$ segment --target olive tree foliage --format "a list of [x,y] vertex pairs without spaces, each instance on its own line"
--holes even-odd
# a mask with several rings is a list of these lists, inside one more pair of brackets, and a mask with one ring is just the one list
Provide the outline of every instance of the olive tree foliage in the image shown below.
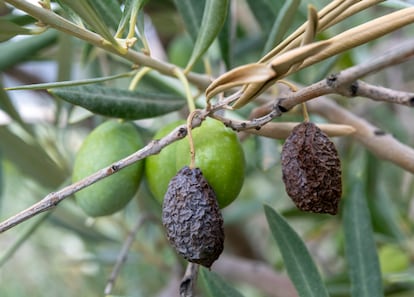
[[[413,119],[414,93],[412,89],[414,42],[413,36],[414,9],[412,1],[296,0],[208,0],[46,1],[2,0],[0,4],[0,68],[2,72],[0,94],[0,247],[0,295],[5,296],[169,296],[262,296],[287,297],[302,296],[412,296],[414,289],[413,259],[414,181]],[[184,137],[209,117],[217,119],[238,133],[246,158],[245,181],[238,198],[222,211],[224,222],[224,252],[209,270],[187,262],[176,254],[168,243],[161,222],[161,205],[152,197],[144,178],[134,199],[121,211],[109,216],[89,218],[75,204],[73,194],[123,170],[127,166],[156,154]],[[297,209],[285,191],[280,158],[283,143],[294,127],[303,121],[316,123],[336,145],[341,162],[342,196],[337,215],[304,212]],[[143,148],[73,184],[71,178],[74,160],[82,141],[94,127],[110,118],[133,121],[145,142]],[[186,119],[191,114],[189,121],[156,141],[151,140],[158,129],[178,119]],[[98,149],[91,158],[100,158]]]

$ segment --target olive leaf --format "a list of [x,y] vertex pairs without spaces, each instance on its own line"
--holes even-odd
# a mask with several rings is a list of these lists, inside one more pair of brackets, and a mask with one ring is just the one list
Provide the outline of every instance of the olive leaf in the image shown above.
[[221,296],[234,297],[244,297],[241,293],[223,280],[218,274],[207,269],[201,266],[200,271],[200,275],[203,282],[206,288],[207,294],[211,297]]
[[203,15],[203,11],[205,7],[206,0],[174,0],[174,3],[184,22],[186,29],[194,43],[197,39],[199,31],[201,22]]
[[58,33],[54,30],[49,30],[39,35],[33,36],[20,40],[11,42],[10,41],[0,44],[0,72],[22,61],[26,60],[37,53],[40,50],[47,47],[52,44],[54,44],[57,39]]
[[306,246],[294,229],[287,223],[283,217],[270,207],[265,205],[264,209],[267,220],[274,239],[278,245],[284,261],[289,276],[298,292],[299,296],[304,297],[329,297],[328,293],[316,266],[312,259]]
[[82,86],[76,86],[48,89],[48,92],[57,97],[68,102],[85,108],[94,113],[110,117],[114,117],[132,120],[155,117],[174,111],[178,110],[185,105],[185,99],[181,97],[162,93],[145,93],[137,91],[130,91],[122,89],[111,88],[97,85],[86,85]]
[[379,263],[369,211],[367,205],[366,199],[363,195],[364,191],[363,183],[360,177],[354,177],[352,183],[352,187],[345,202],[343,222],[345,237],[345,253],[349,269],[349,274],[351,281],[351,288],[352,296],[359,296],[363,297],[374,296],[384,296],[382,285],[382,280]]
[[209,86],[206,90],[206,95],[207,99],[208,99],[225,90],[248,83],[261,82],[265,80],[268,80],[276,75],[275,71],[271,69],[268,65],[262,64],[254,63],[241,66],[227,72],[221,76],[212,83]]
[[17,35],[29,35],[33,34],[38,33],[39,30],[34,30],[20,26],[8,20],[2,19],[0,19],[0,29],[1,27],[0,36],[0,42],[2,42],[8,40],[13,37]]
[[280,41],[282,41],[283,37],[291,26],[293,22],[295,14],[296,14],[301,1],[302,0],[287,0],[284,4],[277,16],[274,22],[270,32],[263,50],[263,55],[270,51],[275,45],[279,44]]
[[185,69],[185,72],[187,72],[192,68],[195,63],[206,51],[210,46],[220,31],[223,25],[226,18],[228,6],[228,0],[210,0],[206,2],[202,20],[195,44],[192,53]]
[[[87,24],[97,33],[99,34],[108,41],[120,49],[120,47],[115,39],[112,35],[107,25],[104,20],[105,19],[98,13],[104,11],[97,9],[96,4],[92,0],[84,1],[79,1],[59,0],[68,7],[74,12]],[[120,18],[120,12],[119,15]]]

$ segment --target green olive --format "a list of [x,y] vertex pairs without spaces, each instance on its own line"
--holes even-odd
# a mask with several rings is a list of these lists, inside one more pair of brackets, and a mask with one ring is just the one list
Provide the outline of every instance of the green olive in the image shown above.
[[[235,132],[225,126],[219,121],[211,119],[206,119],[200,127],[193,130],[193,139],[195,144],[196,156],[195,166],[200,168],[208,182],[215,192],[220,208],[227,206],[238,196],[244,181],[244,174],[245,162],[243,150]],[[148,182],[149,188],[156,199],[161,203],[167,190],[168,185],[170,181],[182,167],[190,164],[190,154],[188,136],[184,139],[176,142],[162,150],[160,154],[146,158],[146,177]],[[155,139],[161,138],[166,135],[176,127],[185,122],[176,122],[165,127],[156,134]]]
[[[176,149],[178,142],[174,142],[163,149],[159,154],[150,156],[145,159],[145,174],[148,186],[151,192],[161,205],[169,183],[169,182],[176,174],[178,170],[176,168]],[[154,135],[154,139],[159,139],[167,135],[175,128],[180,125],[185,124],[184,119],[170,123],[162,128]]]
[[[135,126],[131,123],[112,121],[107,121],[96,128],[87,136],[78,152],[76,156],[73,172],[72,181],[76,182],[117,161],[133,153],[142,147],[142,140]],[[127,204],[134,196],[138,189],[141,180],[143,169],[143,162],[141,161],[123,169],[116,173],[76,193],[75,198],[77,203],[84,211],[88,215],[94,217],[108,215],[112,214],[124,208]]]

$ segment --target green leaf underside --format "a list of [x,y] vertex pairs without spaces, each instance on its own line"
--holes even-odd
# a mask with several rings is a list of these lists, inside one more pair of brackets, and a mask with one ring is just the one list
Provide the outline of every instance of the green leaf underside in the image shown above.
[[184,98],[165,94],[147,93],[138,92],[100,86],[85,85],[85,86],[68,87],[47,90],[53,95],[72,104],[80,106],[94,113],[110,117],[120,118],[130,120],[134,120],[154,117],[178,110],[184,106],[186,102]]
[[244,297],[241,293],[231,286],[224,281],[218,274],[214,273],[203,267],[200,267],[200,275],[204,283],[208,293],[208,296],[213,297],[221,296],[232,297]]
[[367,203],[363,195],[364,191],[362,181],[356,178],[352,184],[352,188],[349,196],[346,200],[343,221],[345,237],[345,253],[349,268],[349,273],[351,281],[351,291],[353,297],[359,297],[384,296],[380,268],[371,224],[370,215],[368,209]]
[[328,293],[320,275],[303,241],[294,230],[289,225],[282,216],[281,216],[270,207],[265,205],[264,208],[267,220],[272,233],[279,247],[288,273],[300,297],[329,297]]

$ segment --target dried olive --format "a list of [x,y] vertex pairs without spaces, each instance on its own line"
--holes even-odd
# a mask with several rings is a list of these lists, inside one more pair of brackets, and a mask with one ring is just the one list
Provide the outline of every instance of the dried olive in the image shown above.
[[333,215],[337,213],[338,207],[342,192],[341,169],[340,160],[334,144],[323,131],[314,124],[309,122],[305,122],[296,126],[286,140],[281,153],[283,179],[287,193],[300,210],[318,213],[328,213]]
[[185,165],[171,180],[164,198],[162,218],[163,224],[166,229],[167,238],[176,251],[186,259],[191,262],[197,263],[207,267],[210,267],[223,251],[224,234],[223,227],[223,219],[213,190],[207,182],[199,168],[191,169]]

